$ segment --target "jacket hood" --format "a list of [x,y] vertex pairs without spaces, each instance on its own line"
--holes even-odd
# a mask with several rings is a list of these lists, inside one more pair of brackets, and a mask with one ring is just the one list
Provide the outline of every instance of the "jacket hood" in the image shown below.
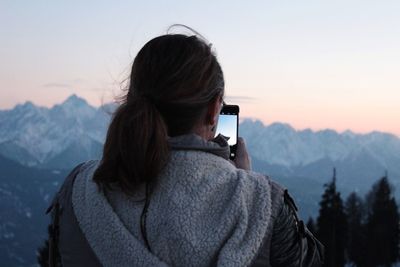
[[101,263],[106,266],[248,266],[256,256],[266,234],[271,228],[271,193],[269,178],[257,173],[238,169],[227,160],[229,156],[229,147],[224,139],[220,137],[215,141],[207,141],[196,135],[192,134],[168,139],[172,149],[169,162],[159,177],[151,195],[146,221],[147,235],[152,252],[145,247],[140,231],[139,216],[143,207],[143,201],[137,201],[143,197],[143,192],[138,192],[138,196],[128,196],[117,190],[113,190],[105,193],[99,191],[92,179],[93,174],[100,162],[91,160],[82,167],[73,185],[72,200],[73,209],[79,225],[89,244]]
[[115,212],[104,194],[99,191],[97,185],[91,178],[99,163],[98,161],[91,161],[82,166],[81,170],[76,179],[73,188],[72,197],[72,201],[74,212],[80,227],[90,246],[103,266],[168,266],[153,254],[149,252],[145,246],[128,230]]

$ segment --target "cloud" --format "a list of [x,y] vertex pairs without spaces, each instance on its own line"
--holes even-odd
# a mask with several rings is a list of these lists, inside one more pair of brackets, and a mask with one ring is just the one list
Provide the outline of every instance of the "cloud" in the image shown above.
[[70,88],[71,86],[70,84],[64,83],[47,83],[43,85],[43,87],[52,88]]
[[79,77],[74,78],[76,79],[72,79],[64,80],[60,82],[51,82],[44,84],[43,83],[43,87],[50,88],[68,88],[85,85],[87,82],[86,80]]
[[87,84],[88,81],[82,78],[78,77],[77,78],[68,80],[66,80],[66,83],[70,84],[79,85]]
[[226,96],[225,99],[227,103],[227,104],[242,103],[246,103],[255,102],[257,99],[253,97],[243,96]]

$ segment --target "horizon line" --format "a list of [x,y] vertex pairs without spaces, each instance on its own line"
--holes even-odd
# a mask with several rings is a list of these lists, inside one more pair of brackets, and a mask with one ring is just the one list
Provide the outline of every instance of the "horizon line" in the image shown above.
[[[339,134],[343,134],[347,132],[356,135],[366,135],[374,133],[380,133],[392,135],[400,139],[400,135],[393,132],[388,132],[376,129],[366,131],[362,132],[353,130],[349,128],[342,130],[336,129],[332,127],[313,127],[309,126],[305,127],[296,127],[292,124],[287,122],[275,120],[268,122],[258,117],[244,116],[239,118],[239,123],[241,123],[245,120],[251,120],[254,122],[259,121],[262,123],[263,127],[267,127],[271,125],[276,123],[286,125],[298,132],[309,130],[315,133],[321,132],[329,130],[333,131]],[[54,108],[56,106],[61,105],[69,99],[75,96],[77,98],[81,100],[85,101],[88,106],[98,109],[105,105],[112,104],[118,104],[116,100],[112,101],[106,102],[100,105],[96,105],[89,103],[87,99],[81,96],[80,97],[77,93],[73,93],[59,103],[55,103],[50,106],[42,105],[34,103],[32,100],[26,100],[22,103],[17,103],[11,108],[6,108],[4,109],[0,107],[0,112],[5,111],[10,111],[14,109],[18,106],[22,106],[30,103],[36,107],[50,109]]]

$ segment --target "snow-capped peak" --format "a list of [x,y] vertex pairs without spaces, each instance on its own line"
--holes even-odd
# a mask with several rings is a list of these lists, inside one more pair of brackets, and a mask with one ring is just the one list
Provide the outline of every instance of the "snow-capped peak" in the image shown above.
[[82,107],[87,106],[89,105],[85,99],[80,97],[75,94],[73,94],[67,98],[61,105],[61,106],[69,108],[76,107]]
[[[64,151],[70,151],[72,146],[83,150],[79,153],[84,154],[87,149],[90,153],[103,142],[110,116],[102,109],[91,106],[82,98],[76,95],[72,95],[61,104],[56,105],[51,108],[41,107],[35,106],[32,102],[28,102],[18,105],[13,109],[0,113],[0,154],[7,156],[8,151],[14,151],[13,155],[9,155],[21,163],[28,165],[44,164]],[[82,146],[82,140],[90,140],[90,144],[86,146]]]
[[82,119],[86,119],[94,116],[96,112],[96,108],[95,108],[88,104],[86,100],[80,97],[79,97],[75,94],[74,94],[70,96],[62,103],[54,106],[51,110],[52,113],[56,113],[56,114],[60,113],[60,111],[64,112],[67,118],[72,118],[76,120],[77,121],[81,121]]

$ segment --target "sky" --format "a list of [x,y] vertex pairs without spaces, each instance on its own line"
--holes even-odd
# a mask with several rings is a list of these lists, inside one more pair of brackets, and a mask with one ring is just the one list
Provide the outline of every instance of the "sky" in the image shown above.
[[38,105],[50,107],[61,102],[74,93],[96,106],[112,100],[119,95],[129,74],[131,63],[139,49],[152,38],[165,33],[170,25],[177,23],[185,24],[195,29],[207,38],[216,52],[225,75],[226,85],[226,102],[240,105],[240,116],[260,119],[267,124],[278,121],[288,123],[298,129],[310,128],[316,130],[329,128],[341,131],[348,129],[361,134],[375,130],[393,133],[400,136],[400,18],[400,1],[306,1],[225,1],[177,1],[42,1],[0,0],[0,109],[9,109],[28,100]]
[[237,126],[237,116],[233,115],[220,115],[218,121],[218,123],[216,131],[216,135],[221,134],[227,137],[229,137],[228,142],[229,145],[235,145],[237,142]]

